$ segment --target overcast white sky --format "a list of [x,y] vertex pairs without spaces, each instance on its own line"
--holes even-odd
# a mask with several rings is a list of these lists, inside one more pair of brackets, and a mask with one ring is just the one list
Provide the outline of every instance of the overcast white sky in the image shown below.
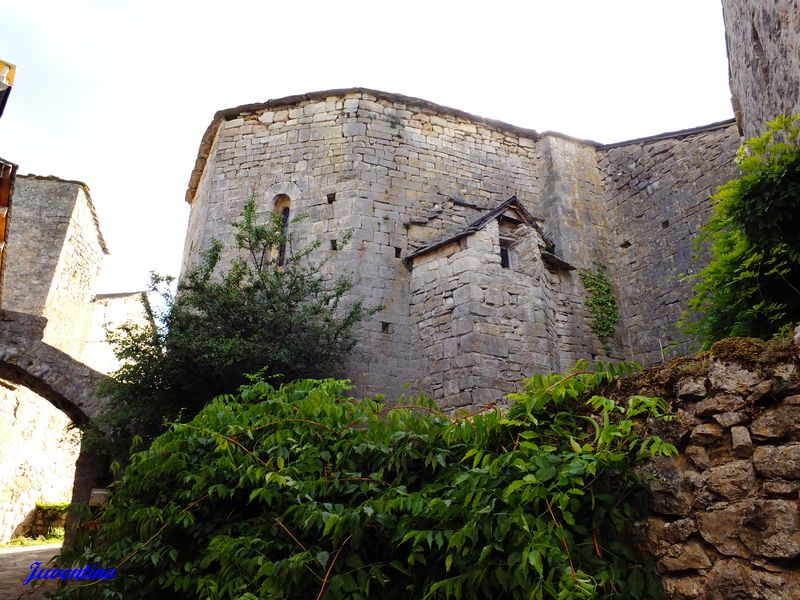
[[731,118],[721,0],[537,0],[361,2],[295,1],[52,0],[0,0],[0,57],[17,65],[17,79],[0,123],[0,156],[20,165],[19,172],[82,180],[89,185],[110,250],[99,292],[143,290],[150,270],[178,274],[188,209],[183,196],[202,135],[216,110],[314,90],[359,86],[406,94],[539,131],[550,130],[609,143]]

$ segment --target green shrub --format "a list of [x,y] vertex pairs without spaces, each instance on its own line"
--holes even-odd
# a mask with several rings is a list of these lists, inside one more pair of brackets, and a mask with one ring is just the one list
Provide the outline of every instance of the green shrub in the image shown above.
[[379,307],[367,308],[360,299],[351,297],[352,282],[346,276],[329,274],[325,267],[326,259],[315,258],[320,242],[303,245],[293,244],[291,230],[280,215],[271,213],[259,219],[255,198],[251,198],[240,218],[233,223],[237,253],[227,269],[222,268],[223,243],[213,239],[198,265],[186,271],[173,294],[170,277],[153,275],[151,290],[161,296],[163,307],[153,312],[154,326],[129,323],[110,333],[109,338],[122,365],[105,384],[102,392],[111,397],[110,407],[96,424],[111,436],[87,436],[94,444],[113,442],[113,448],[100,448],[125,461],[132,440],[139,436],[149,440],[164,430],[164,419],[191,418],[213,397],[234,390],[248,379],[242,374],[259,372],[282,381],[308,377],[328,377],[356,343],[353,325],[378,311]]
[[721,186],[713,197],[715,203],[711,219],[703,229],[699,240],[701,247],[710,246],[711,259],[708,265],[690,279],[695,282],[694,296],[690,301],[691,314],[686,315],[687,330],[698,337],[704,348],[725,337],[756,337],[764,339],[787,333],[800,319],[800,138],[800,115],[792,117],[781,117],[770,123],[768,131],[761,137],[748,140],[740,149],[736,159],[743,176]]
[[505,415],[496,409],[469,416],[449,417],[423,398],[401,407],[387,408],[375,401],[347,398],[347,382],[304,380],[275,388],[261,381],[240,389],[240,395],[216,398],[191,422],[177,425],[136,456],[101,514],[99,533],[74,553],[60,558],[66,564],[94,563],[117,569],[118,578],[84,587],[74,583],[59,593],[59,598],[99,597],[125,598],[282,599],[589,598],[658,596],[659,583],[628,545],[623,529],[642,503],[631,469],[641,457],[674,452],[674,448],[641,432],[640,419],[662,417],[662,401],[635,395],[622,405],[590,391],[625,368],[611,365],[590,374],[583,363],[566,375],[535,375]]

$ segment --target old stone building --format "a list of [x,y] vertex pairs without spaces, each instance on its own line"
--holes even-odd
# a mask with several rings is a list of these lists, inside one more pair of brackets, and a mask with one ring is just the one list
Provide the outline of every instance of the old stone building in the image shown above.
[[[732,156],[740,139],[733,121],[618,144],[602,145],[553,133],[538,133],[408,97],[361,88],[313,93],[220,111],[206,132],[186,197],[192,206],[184,253],[184,269],[191,265],[213,237],[231,241],[231,224],[253,193],[264,213],[288,205],[292,216],[305,213],[309,218],[292,226],[294,237],[302,242],[322,241],[321,251],[332,254],[331,267],[355,280],[353,294],[385,309],[360,326],[360,342],[343,370],[363,391],[397,395],[405,383],[414,384],[450,406],[467,406],[498,399],[531,372],[566,368],[579,359],[606,355],[587,323],[586,293],[576,269],[604,265],[615,283],[621,307],[621,320],[612,347],[612,356],[650,362],[687,348],[675,325],[687,296],[687,285],[676,278],[692,267],[692,240],[708,215],[708,197],[717,185],[733,176]],[[354,234],[346,248],[336,243],[346,230]]]
[[[651,363],[693,348],[677,327],[691,289],[682,277],[695,269],[693,241],[710,214],[710,196],[718,185],[736,176],[733,158],[743,130],[748,136],[760,132],[766,119],[800,110],[800,14],[796,0],[724,0],[732,95],[737,120],[613,144],[599,144],[551,132],[539,133],[401,95],[360,88],[321,91],[218,111],[203,137],[186,196],[191,208],[182,269],[190,267],[213,237],[231,242],[231,223],[254,194],[263,213],[288,207],[291,215],[309,216],[291,231],[299,242],[320,241],[333,269],[354,279],[353,294],[385,309],[359,329],[359,344],[343,370],[364,391],[395,395],[407,383],[416,385],[452,407],[494,401],[533,371],[566,368],[580,358],[605,357],[605,351],[588,326],[587,293],[576,270],[604,265],[617,289],[621,317],[611,347],[611,356]],[[341,248],[338,241],[345,230],[354,233],[351,245]]]

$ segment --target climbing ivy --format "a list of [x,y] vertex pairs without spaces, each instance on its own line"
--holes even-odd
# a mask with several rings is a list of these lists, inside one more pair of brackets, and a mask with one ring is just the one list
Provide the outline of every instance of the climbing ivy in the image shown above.
[[580,277],[589,295],[587,304],[592,315],[590,326],[592,330],[598,337],[607,353],[611,351],[610,340],[613,335],[614,329],[619,319],[618,304],[613,285],[607,275],[605,266],[596,262],[593,269],[583,269],[579,270]]

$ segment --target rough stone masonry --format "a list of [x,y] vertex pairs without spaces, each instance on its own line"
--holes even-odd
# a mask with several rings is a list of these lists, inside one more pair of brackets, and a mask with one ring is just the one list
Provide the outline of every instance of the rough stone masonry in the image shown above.
[[652,492],[653,516],[636,527],[638,545],[654,558],[671,600],[709,599],[794,600],[800,598],[800,454],[800,327],[795,340],[765,342],[749,339],[726,339],[694,358],[683,358],[652,369],[624,385],[640,393],[662,396],[670,401],[674,420],[654,431],[679,447],[680,456],[653,460],[644,470]]
[[[689,291],[677,278],[692,267],[692,240],[708,216],[710,193],[734,174],[732,160],[739,138],[733,121],[609,146],[522,129],[413,98],[366,89],[346,89],[306,94],[218,112],[205,134],[187,195],[191,208],[182,268],[190,267],[215,236],[232,246],[232,223],[253,193],[263,214],[289,205],[291,214],[308,216],[289,231],[299,243],[321,242],[319,254],[328,253],[331,268],[354,279],[353,295],[385,309],[360,325],[358,345],[343,369],[363,393],[379,392],[395,398],[407,383],[415,385],[450,407],[476,405],[499,399],[533,371],[566,369],[578,359],[606,356],[590,328],[585,292],[576,269],[605,265],[617,289],[622,315],[612,344],[612,357],[633,358],[647,363],[684,350],[687,342],[675,326]],[[344,248],[337,242],[348,229],[354,236]],[[513,197],[520,206],[496,212]]]

